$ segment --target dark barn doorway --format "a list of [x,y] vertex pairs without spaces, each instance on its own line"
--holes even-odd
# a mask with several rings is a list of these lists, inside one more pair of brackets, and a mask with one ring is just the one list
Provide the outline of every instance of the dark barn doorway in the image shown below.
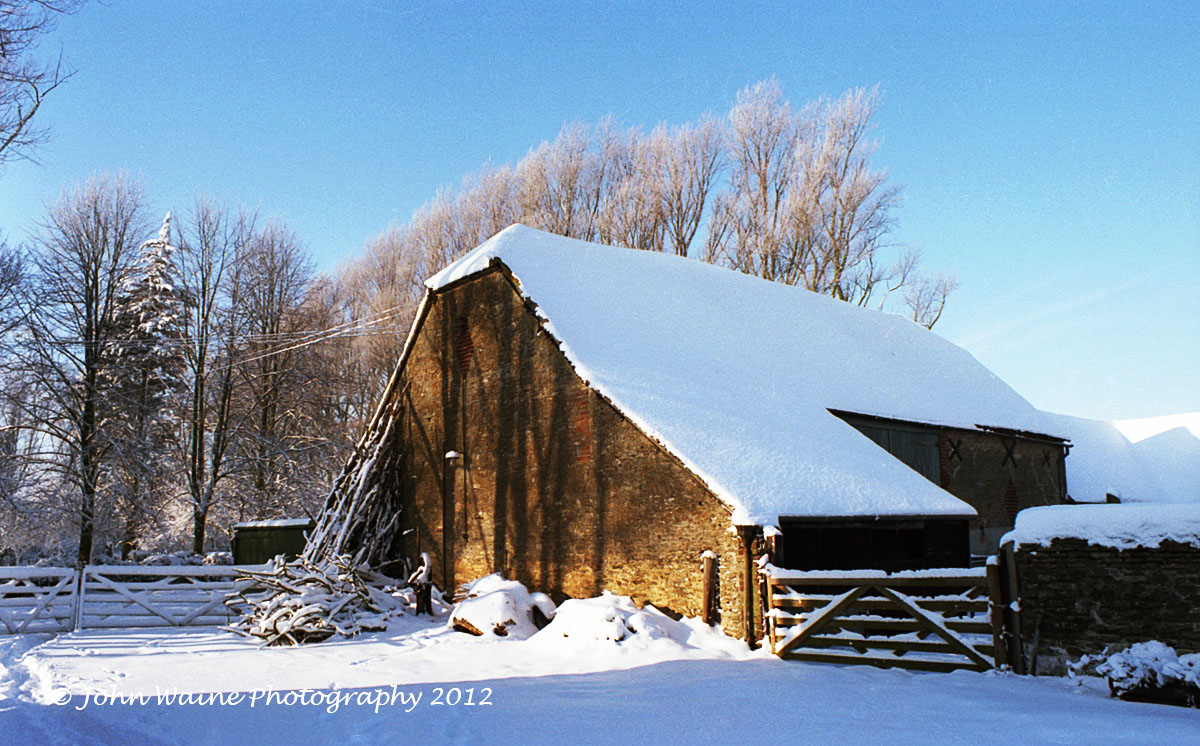
[[966,519],[915,518],[911,519],[843,519],[781,518],[781,555],[774,561],[780,566],[798,570],[831,570],[876,569],[890,572],[921,569],[970,566],[968,523]]

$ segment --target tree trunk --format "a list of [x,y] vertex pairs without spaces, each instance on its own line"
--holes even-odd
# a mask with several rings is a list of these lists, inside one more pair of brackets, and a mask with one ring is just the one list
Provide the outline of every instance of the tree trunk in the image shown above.
[[196,554],[204,554],[204,549],[207,512],[198,509],[193,511],[193,542],[192,551]]

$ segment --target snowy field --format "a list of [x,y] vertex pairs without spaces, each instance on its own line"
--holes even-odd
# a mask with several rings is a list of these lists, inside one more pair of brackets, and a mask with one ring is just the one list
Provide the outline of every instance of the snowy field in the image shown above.
[[261,649],[253,642],[218,630],[91,631],[57,636],[0,637],[0,744],[44,744],[571,743],[711,743],[760,739],[827,744],[1080,744],[1180,744],[1200,742],[1200,711],[1110,700],[1103,681],[1020,677],[1002,674],[929,674],[846,666],[784,662],[692,623],[669,623],[653,635],[634,634],[619,642],[597,639],[598,626],[570,638],[540,633],[526,640],[475,638],[430,621],[408,617],[394,621],[387,632],[296,648]]

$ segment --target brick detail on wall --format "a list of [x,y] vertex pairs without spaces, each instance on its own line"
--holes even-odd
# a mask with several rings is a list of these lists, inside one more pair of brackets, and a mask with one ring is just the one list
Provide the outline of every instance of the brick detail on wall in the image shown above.
[[474,357],[475,349],[467,319],[465,316],[459,319],[457,331],[455,337],[455,344],[456,362],[460,373],[465,373]]
[[1031,645],[1035,629],[1038,636],[1039,673],[1060,673],[1065,662],[1106,651],[1116,652],[1138,641],[1157,640],[1173,647],[1182,654],[1200,652],[1200,556],[1200,548],[1165,540],[1158,548],[1139,547],[1121,550],[1093,545],[1079,539],[1057,539],[1049,547],[1033,546],[1019,547],[1015,553],[1023,633],[1026,644]]
[[575,458],[575,463],[592,463],[592,421],[590,399],[590,390],[586,388],[580,388],[575,393],[573,402],[572,429],[576,451]]
[[1021,508],[1017,497],[1015,484],[1011,476],[1004,490],[1003,499],[1003,505],[1009,519],[1010,523],[1014,523],[1017,515]]

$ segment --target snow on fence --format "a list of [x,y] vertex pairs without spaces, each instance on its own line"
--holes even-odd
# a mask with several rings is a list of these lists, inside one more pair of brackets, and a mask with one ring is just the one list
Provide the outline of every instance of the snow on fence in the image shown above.
[[70,568],[0,567],[0,632],[10,634],[71,631],[74,627],[76,612],[77,572]]
[[203,626],[227,624],[231,619],[225,604],[226,598],[252,583],[246,580],[237,580],[242,568],[235,566],[89,566],[84,568],[77,628],[120,627]]
[[986,670],[1005,663],[998,610],[988,602],[990,578],[985,568],[959,568],[887,573],[880,571],[798,571],[781,569],[768,564],[763,569],[768,640],[773,652],[783,658],[821,662],[862,663],[878,666],[937,671],[963,669]]
[[237,579],[244,568],[237,566],[85,566],[81,572],[68,568],[0,567],[0,632],[11,634],[34,632],[59,632],[90,628],[133,628],[179,626],[214,626],[232,622],[225,600],[249,585],[251,581]]

